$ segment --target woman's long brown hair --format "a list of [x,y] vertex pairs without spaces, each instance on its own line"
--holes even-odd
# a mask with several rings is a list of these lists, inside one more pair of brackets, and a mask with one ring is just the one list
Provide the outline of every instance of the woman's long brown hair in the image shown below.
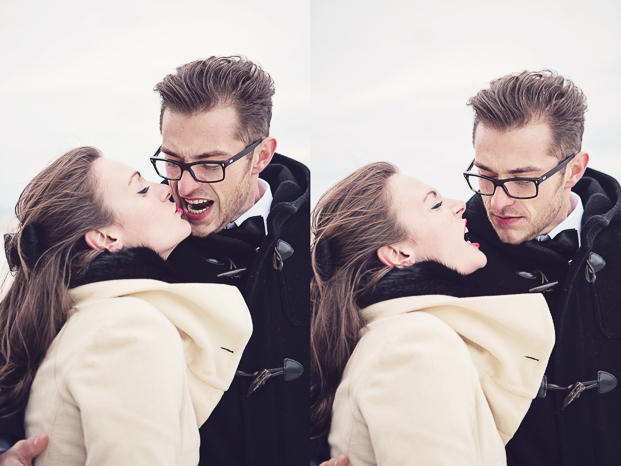
[[[6,249],[16,248],[19,256],[19,261],[9,260],[9,267],[14,269],[14,279],[0,305],[0,415],[6,416],[20,411],[27,403],[30,389],[37,370],[50,345],[66,321],[72,302],[69,292],[69,282],[72,275],[77,273],[97,255],[85,242],[84,235],[90,230],[110,225],[113,221],[113,216],[105,207],[92,169],[94,162],[102,156],[97,149],[90,147],[81,147],[68,152],[50,164],[29,183],[20,196],[15,211],[20,225]],[[39,239],[40,256],[35,264],[28,260],[22,235],[24,228],[34,228]]]
[[[369,291],[390,269],[378,259],[377,250],[383,246],[404,240],[407,235],[406,230],[398,223],[395,210],[391,207],[392,199],[388,183],[390,177],[399,172],[394,165],[384,162],[377,162],[362,167],[328,190],[319,200],[313,212],[312,221],[313,242],[311,248],[311,258],[314,275],[311,282],[311,437],[325,436],[329,431],[333,401],[346,364],[359,338],[359,332],[365,324],[356,301],[362,294]],[[325,258],[320,252],[327,246],[330,252],[331,267],[321,263]]]

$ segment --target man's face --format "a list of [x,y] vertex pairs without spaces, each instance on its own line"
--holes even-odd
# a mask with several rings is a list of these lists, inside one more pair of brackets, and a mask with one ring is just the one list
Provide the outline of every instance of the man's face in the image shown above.
[[[192,226],[192,234],[196,236],[205,236],[221,230],[229,223],[235,220],[254,204],[258,190],[256,181],[252,174],[252,153],[226,167],[224,180],[217,183],[199,183],[185,170],[180,181],[170,181],[175,199],[182,208],[185,216]],[[169,159],[187,163],[199,161],[224,161],[242,151],[247,145],[235,137],[238,122],[235,109],[228,108],[219,108],[200,114],[186,115],[166,110],[163,115],[162,128],[162,151]]]
[[[497,179],[516,178],[538,178],[558,164],[558,159],[550,155],[548,149],[553,139],[548,124],[529,124],[521,129],[504,131],[491,129],[479,124],[475,134],[475,166],[480,174]],[[502,188],[497,187],[494,196],[482,196],[490,222],[501,240],[506,243],[518,244],[549,232],[563,221],[569,213],[569,189],[565,189],[565,174],[558,172],[540,185],[537,198],[519,200],[508,197]]]

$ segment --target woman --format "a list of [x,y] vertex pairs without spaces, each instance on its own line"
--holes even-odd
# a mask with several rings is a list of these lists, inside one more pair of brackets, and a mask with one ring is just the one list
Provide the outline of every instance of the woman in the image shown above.
[[314,277],[311,288],[313,312],[311,334],[311,426],[314,437],[328,435],[332,457],[346,453],[351,465],[460,464],[506,464],[504,446],[516,430],[540,386],[554,340],[553,325],[543,297],[536,295],[467,298],[475,294],[463,277],[486,265],[486,258],[476,245],[465,241],[464,203],[442,198],[435,190],[416,179],[399,174],[392,164],[375,162],[356,171],[322,195],[313,213],[314,240],[312,250]]
[[172,199],[170,187],[146,181],[138,172],[123,163],[103,158],[95,148],[83,147],[64,154],[35,177],[21,194],[16,210],[20,228],[6,244],[8,260],[15,278],[0,306],[0,405],[4,415],[19,412],[26,406],[25,422],[27,437],[47,433],[50,445],[36,461],[36,465],[138,465],[197,465],[199,449],[198,427],[206,420],[231,381],[251,332],[250,315],[239,292],[233,287],[202,284],[173,284],[175,273],[166,266],[165,258],[192,231]]

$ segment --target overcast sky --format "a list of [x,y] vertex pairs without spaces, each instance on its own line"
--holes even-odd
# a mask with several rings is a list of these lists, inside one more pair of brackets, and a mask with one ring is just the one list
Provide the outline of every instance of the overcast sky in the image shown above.
[[280,152],[312,165],[313,200],[330,185],[363,164],[378,160],[394,161],[405,172],[427,181],[447,196],[465,199],[470,195],[461,174],[473,157],[471,138],[472,115],[465,102],[492,79],[517,71],[551,68],[573,79],[586,93],[589,105],[583,148],[591,154],[591,165],[621,179],[621,88],[621,3],[616,0],[573,1],[548,0],[511,2],[498,0],[445,1],[391,0],[272,0],[186,1],[174,2],[135,0],[128,2],[116,0],[96,3],[67,0],[54,2],[4,0],[0,6],[0,79],[1,127],[0,216],[12,212],[20,190],[44,165],[66,151],[81,145],[94,145],[110,157],[121,159],[149,174],[148,160],[161,141],[158,129],[159,100],[151,88],[178,65],[210,55],[243,54],[260,63],[274,78],[276,85],[272,134],[278,139]]
[[443,195],[466,200],[471,194],[461,174],[474,156],[472,145],[472,114],[465,102],[491,80],[518,71],[551,68],[570,78],[585,92],[589,105],[582,148],[591,155],[590,166],[621,178],[621,2],[614,0],[574,1],[530,0],[514,2],[498,0],[442,1],[375,1],[312,0],[312,145],[313,201],[330,186],[355,169],[369,162],[384,160],[396,163],[404,173],[418,177],[440,190]]
[[306,163],[310,163],[310,0],[148,1],[144,0],[91,2],[73,0],[47,1],[29,1],[3,0],[0,4],[0,101],[1,105],[0,122],[2,141],[0,145],[0,216],[12,213],[19,194],[27,182],[49,162],[70,149],[83,145],[92,145],[103,151],[106,156],[122,160],[138,169],[152,179],[157,179],[148,159],[162,142],[159,132],[159,98],[152,90],[155,84],[181,64],[215,55],[242,54],[259,63],[274,79],[276,88],[271,132],[278,140],[278,151]]

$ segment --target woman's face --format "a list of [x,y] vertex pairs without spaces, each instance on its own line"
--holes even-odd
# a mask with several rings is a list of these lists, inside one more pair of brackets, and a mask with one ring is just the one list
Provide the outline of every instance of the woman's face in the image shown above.
[[[97,249],[104,248],[114,252],[124,248],[143,246],[149,247],[165,259],[180,242],[191,234],[191,225],[181,217],[182,212],[171,199],[172,192],[169,186],[145,180],[136,170],[119,161],[99,157],[95,162],[93,168],[103,195],[104,203],[112,212],[115,219],[115,224],[99,231],[99,240],[104,242]],[[92,246],[87,235],[87,242]]]
[[429,259],[439,262],[465,275],[485,266],[487,258],[478,248],[478,244],[465,241],[466,221],[462,217],[466,205],[460,201],[442,198],[433,188],[412,177],[396,174],[391,177],[389,181],[399,222],[407,229],[409,236],[404,242],[391,246],[398,253],[394,257],[400,257],[403,263],[391,265],[403,266]]

